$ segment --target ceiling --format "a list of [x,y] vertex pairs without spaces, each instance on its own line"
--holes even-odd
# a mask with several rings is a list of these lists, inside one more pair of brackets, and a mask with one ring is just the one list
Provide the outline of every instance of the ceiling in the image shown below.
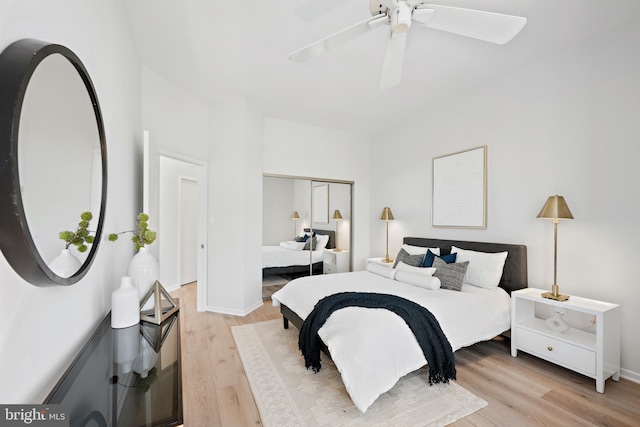
[[372,135],[410,119],[448,99],[538,59],[637,20],[640,16],[640,2],[633,0],[600,1],[590,0],[436,0],[440,4],[523,16],[529,19],[523,30],[508,44],[496,45],[416,25],[411,27],[408,37],[401,85],[387,90],[378,89],[388,27],[378,28],[307,62],[298,63],[288,59],[289,53],[340,30],[370,17],[368,0],[342,0],[340,5],[306,23],[295,10],[310,1],[337,1],[333,0],[247,0],[237,1],[205,0],[131,0],[125,2],[137,48],[143,64],[208,102],[222,96],[243,96],[270,117]]

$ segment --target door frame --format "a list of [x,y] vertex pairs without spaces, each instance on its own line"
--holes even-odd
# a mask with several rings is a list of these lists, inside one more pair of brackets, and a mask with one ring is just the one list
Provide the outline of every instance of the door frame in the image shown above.
[[[272,178],[279,178],[299,180],[308,180],[312,187],[314,183],[343,184],[349,184],[349,195],[350,199],[349,202],[350,214],[349,241],[350,246],[349,255],[349,271],[353,271],[354,259],[353,261],[354,252],[353,248],[354,242],[354,225],[353,221],[354,215],[354,188],[355,182],[350,180],[346,180],[332,179],[292,175],[263,173],[263,180],[265,177]],[[313,192],[311,187],[311,198],[309,201],[311,211]],[[310,229],[313,232],[313,221],[311,218]],[[312,267],[310,264],[310,275],[312,275]]]
[[[207,223],[208,213],[208,163],[194,158],[170,151],[158,148],[153,150],[150,143],[149,132],[145,130],[143,136],[143,212],[150,212],[150,195],[151,187],[150,183],[151,163],[151,156],[158,164],[154,166],[159,171],[159,158],[162,156],[194,165],[197,169],[198,183],[198,243],[199,247],[197,271],[197,280],[196,307],[197,311],[205,311],[208,299],[208,288],[207,284],[208,272],[208,227]],[[158,184],[156,190],[158,193],[156,200],[158,199],[160,189]],[[159,244],[162,245],[162,238],[159,238]]]

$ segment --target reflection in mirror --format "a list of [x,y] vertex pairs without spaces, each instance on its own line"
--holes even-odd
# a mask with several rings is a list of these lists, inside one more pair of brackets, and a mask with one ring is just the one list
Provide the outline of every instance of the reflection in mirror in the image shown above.
[[18,143],[19,173],[20,186],[26,219],[36,248],[46,263],[59,275],[66,277],[74,275],[89,252],[80,253],[72,244],[70,248],[71,255],[80,260],[74,271],[60,270],[52,266],[51,261],[58,257],[65,245],[58,237],[60,231],[68,230],[73,231],[78,221],[80,213],[87,211],[98,214],[100,205],[101,171],[99,138],[90,98],[82,80],[71,63],[61,54],[51,54],[40,63],[30,79],[23,102]]
[[[263,176],[263,247],[262,251],[263,273],[263,300],[293,278],[338,271],[323,264],[326,258],[330,264],[340,265],[340,272],[350,271],[352,182],[323,180],[281,176]],[[305,230],[331,237],[327,242],[326,249],[334,249],[338,243],[341,254],[325,253],[324,249],[310,251],[298,242],[286,242],[304,238]],[[316,206],[323,214],[322,218],[315,218],[312,200],[316,186],[322,186],[321,206],[316,200]],[[328,217],[329,211],[332,215],[338,209],[343,219],[337,222]],[[335,240],[337,235],[340,241]]]
[[[9,45],[0,55],[0,248],[8,262],[23,279],[36,286],[71,285],[80,280],[87,272],[94,258],[100,241],[106,202],[106,144],[101,111],[91,79],[79,58],[66,47],[33,39],[23,39]],[[61,270],[58,265],[67,243],[59,238],[62,231],[76,231],[82,212],[91,212],[92,218],[88,228],[95,240],[83,254],[70,245],[70,253],[76,264],[65,262]]]

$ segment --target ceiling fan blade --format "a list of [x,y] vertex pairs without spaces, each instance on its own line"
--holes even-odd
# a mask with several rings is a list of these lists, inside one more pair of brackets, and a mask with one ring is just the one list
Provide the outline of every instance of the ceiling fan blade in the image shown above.
[[298,62],[302,62],[319,55],[356,37],[389,22],[386,14],[382,14],[366,20],[345,29],[291,53],[289,58]]
[[400,83],[401,79],[407,34],[407,32],[399,33],[391,32],[387,41],[380,85],[380,89],[388,89],[397,85]]
[[[528,20],[523,17],[476,10],[431,4],[422,4],[415,9],[413,16],[414,22],[428,27],[498,44],[504,44],[508,42],[519,33]],[[432,15],[428,10],[433,10]]]
[[302,20],[306,22],[310,22],[319,17],[329,12],[344,2],[346,0],[309,0],[295,8],[296,15]]

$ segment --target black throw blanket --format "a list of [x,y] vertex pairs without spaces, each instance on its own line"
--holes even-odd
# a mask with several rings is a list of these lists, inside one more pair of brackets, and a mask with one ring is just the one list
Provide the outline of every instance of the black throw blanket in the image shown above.
[[429,365],[429,384],[446,383],[451,379],[456,379],[455,361],[450,343],[442,331],[437,320],[430,311],[415,302],[393,295],[373,293],[345,292],[328,296],[319,301],[309,315],[304,321],[299,336],[299,348],[304,356],[306,369],[312,368],[317,373],[321,367],[320,359],[321,341],[318,332],[330,315],[336,310],[351,306],[387,309],[402,317],[415,336]]

